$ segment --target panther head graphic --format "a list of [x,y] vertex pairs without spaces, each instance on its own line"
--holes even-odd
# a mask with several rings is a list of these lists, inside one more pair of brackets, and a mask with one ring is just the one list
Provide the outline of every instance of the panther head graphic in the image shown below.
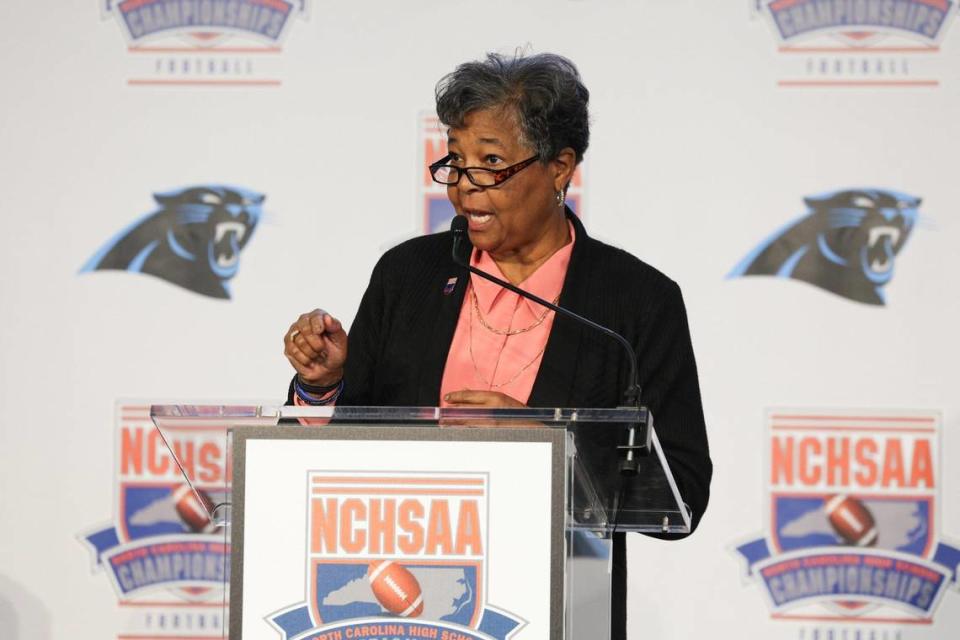
[[885,302],[883,288],[893,277],[895,259],[906,243],[916,222],[921,198],[888,190],[874,189],[851,189],[804,198],[808,212],[760,244],[735,267],[728,277],[765,275],[802,280],[841,296],[862,303],[883,306]]
[[230,297],[226,282],[238,272],[239,254],[249,241],[259,220],[265,196],[241,188],[221,186],[196,186],[154,195],[158,208],[121,232],[104,246],[82,267],[81,272],[101,270],[120,270],[150,274],[202,295],[226,299]]

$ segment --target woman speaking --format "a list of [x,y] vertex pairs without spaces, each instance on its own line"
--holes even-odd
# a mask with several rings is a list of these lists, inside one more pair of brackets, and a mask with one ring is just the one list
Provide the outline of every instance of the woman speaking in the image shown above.
[[[511,57],[491,54],[486,60],[462,64],[437,84],[435,110],[448,131],[448,156],[429,167],[434,180],[447,186],[447,194],[458,215],[467,219],[474,266],[624,335],[635,349],[643,403],[656,417],[658,437],[696,528],[707,504],[711,469],[695,362],[681,293],[675,282],[630,254],[590,238],[581,223],[564,204],[566,189],[589,144],[588,93],[574,65],[563,57],[547,54]],[[629,384],[630,364],[623,348],[610,338],[472,274],[452,260],[452,233],[448,232],[412,239],[386,252],[375,267],[349,335],[335,317],[320,309],[301,315],[284,335],[284,353],[296,371],[290,386],[289,402],[313,405],[519,407],[616,407]],[[612,638],[626,638],[626,561],[623,535],[614,540]]]

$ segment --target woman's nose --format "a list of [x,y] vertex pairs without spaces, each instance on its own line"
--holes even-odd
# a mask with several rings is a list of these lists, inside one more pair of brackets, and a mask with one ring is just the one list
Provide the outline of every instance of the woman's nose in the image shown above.
[[458,191],[463,194],[471,193],[482,190],[483,188],[476,185],[471,182],[466,172],[461,170],[459,180],[455,186]]

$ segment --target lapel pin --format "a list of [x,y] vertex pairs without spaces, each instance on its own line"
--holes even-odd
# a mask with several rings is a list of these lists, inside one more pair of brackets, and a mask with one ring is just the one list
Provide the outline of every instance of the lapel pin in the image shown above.
[[450,277],[447,281],[443,289],[443,295],[448,295],[452,294],[455,288],[458,278],[456,277]]

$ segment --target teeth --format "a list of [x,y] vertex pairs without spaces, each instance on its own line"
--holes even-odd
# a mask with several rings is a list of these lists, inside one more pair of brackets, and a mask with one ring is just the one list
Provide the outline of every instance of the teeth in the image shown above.
[[890,226],[883,226],[870,229],[869,236],[869,245],[871,248],[875,246],[878,241],[886,237],[889,237],[891,246],[895,245],[899,240],[900,232],[898,228]]
[[215,244],[219,243],[230,233],[234,233],[235,237],[231,244],[233,248],[228,255],[221,255],[217,256],[216,261],[217,265],[222,268],[229,268],[234,266],[239,261],[239,256],[236,248],[243,238],[245,234],[246,227],[242,223],[236,222],[221,222],[216,225],[215,230]]
[[487,221],[492,218],[492,214],[480,214],[470,213],[469,215],[470,219],[478,223],[483,223]]
[[242,223],[236,222],[223,222],[216,225],[215,238],[215,242],[219,243],[228,232],[235,232],[237,237],[238,242],[242,241],[245,234],[245,227]]
[[895,227],[886,226],[872,228],[869,233],[869,246],[872,250],[879,242],[889,239],[889,243],[887,249],[882,256],[876,258],[871,262],[870,267],[874,272],[883,273],[892,269],[892,250],[898,241],[900,236],[900,230]]

